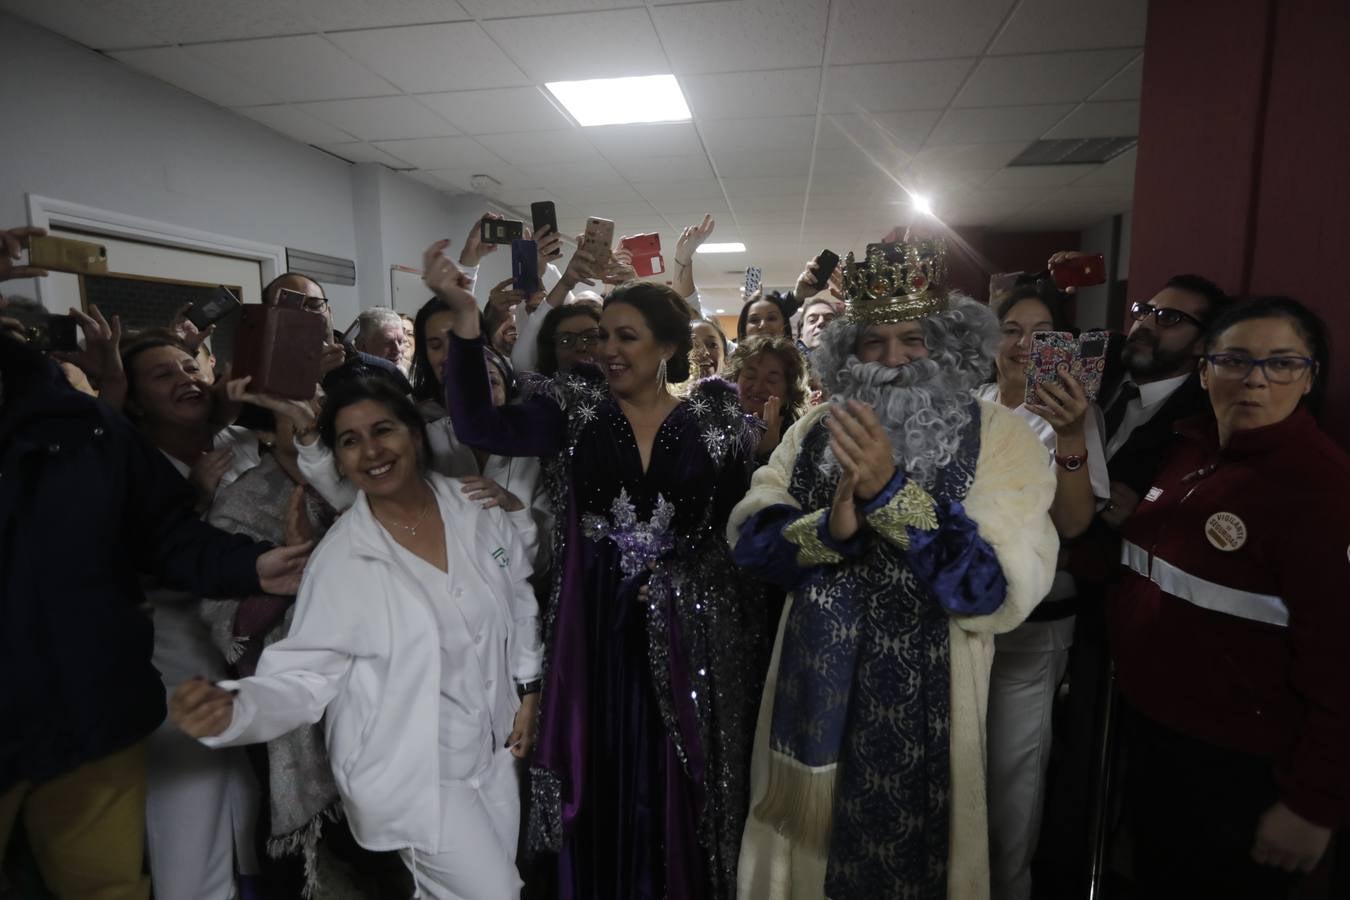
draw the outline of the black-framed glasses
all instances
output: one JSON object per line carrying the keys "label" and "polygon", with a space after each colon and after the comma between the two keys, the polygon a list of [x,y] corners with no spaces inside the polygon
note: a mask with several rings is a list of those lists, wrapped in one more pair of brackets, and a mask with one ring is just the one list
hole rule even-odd
{"label": "black-framed glasses", "polygon": [[555,333],[553,337],[553,344],[559,348],[569,349],[574,347],[581,348],[589,348],[598,343],[600,339],[598,329],[572,333],[564,332]]}
{"label": "black-framed glasses", "polygon": [[1260,367],[1266,379],[1273,384],[1288,384],[1294,382],[1316,366],[1312,358],[1297,356],[1277,356],[1260,359],[1241,353],[1220,353],[1208,355],[1204,357],[1216,375],[1225,379],[1238,380],[1247,378],[1254,368]]}
{"label": "black-framed glasses", "polygon": [[328,305],[328,301],[324,298],[320,297],[307,296],[302,302],[302,308],[307,311],[314,312],[323,312]]}
{"label": "black-framed glasses", "polygon": [[1157,307],[1152,304],[1140,301],[1133,303],[1130,310],[1132,318],[1137,322],[1141,322],[1153,315],[1159,327],[1170,328],[1184,321],[1188,321],[1203,330],[1206,324],[1199,319],[1181,310]]}

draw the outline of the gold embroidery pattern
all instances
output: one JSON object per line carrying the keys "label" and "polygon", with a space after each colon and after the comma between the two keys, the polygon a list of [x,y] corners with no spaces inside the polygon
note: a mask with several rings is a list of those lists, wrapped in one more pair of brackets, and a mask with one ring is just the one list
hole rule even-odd
{"label": "gold embroidery pattern", "polygon": [[843,556],[825,545],[820,539],[818,533],[819,524],[827,514],[827,509],[821,509],[814,512],[801,516],[784,528],[783,537],[798,548],[796,564],[804,568],[828,564],[835,564],[843,561]]}
{"label": "gold embroidery pattern", "polygon": [[906,528],[911,526],[928,532],[939,527],[934,500],[918,483],[910,481],[882,507],[869,513],[866,517],[873,530],[902,549],[908,550],[909,536]]}

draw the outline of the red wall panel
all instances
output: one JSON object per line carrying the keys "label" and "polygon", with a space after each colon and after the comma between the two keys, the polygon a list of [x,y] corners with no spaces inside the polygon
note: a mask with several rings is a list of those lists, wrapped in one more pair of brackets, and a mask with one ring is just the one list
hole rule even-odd
{"label": "red wall panel", "polygon": [[1331,326],[1333,349],[1328,401],[1324,411],[1324,425],[1344,444],[1350,444],[1350,271],[1350,168],[1350,4],[1340,0],[1282,0],[1278,3],[1255,217],[1248,292],[1289,294],[1311,306]]}

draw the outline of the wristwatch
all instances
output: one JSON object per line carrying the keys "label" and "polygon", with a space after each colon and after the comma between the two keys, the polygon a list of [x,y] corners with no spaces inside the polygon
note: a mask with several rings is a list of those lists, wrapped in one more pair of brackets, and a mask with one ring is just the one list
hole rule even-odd
{"label": "wristwatch", "polygon": [[1073,472],[1082,468],[1086,460],[1086,454],[1080,455],[1074,455],[1062,456],[1056,453],[1054,458],[1056,463],[1067,471]]}
{"label": "wristwatch", "polygon": [[542,679],[536,679],[525,683],[519,683],[516,687],[518,696],[522,698],[530,694],[540,693],[542,686]]}

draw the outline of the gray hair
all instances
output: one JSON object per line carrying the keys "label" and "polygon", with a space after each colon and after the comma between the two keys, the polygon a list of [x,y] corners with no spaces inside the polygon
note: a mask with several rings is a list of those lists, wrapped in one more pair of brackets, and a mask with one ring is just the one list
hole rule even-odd
{"label": "gray hair", "polygon": [[[932,487],[937,471],[954,461],[965,429],[972,421],[971,391],[989,377],[999,336],[999,324],[992,310],[965,295],[951,291],[946,311],[920,320],[929,356],[895,369],[878,362],[862,363],[856,355],[856,343],[867,327],[841,316],[823,331],[819,347],[813,352],[813,365],[833,403],[855,399],[874,408],[891,441],[895,462],[925,487]],[[838,472],[838,460],[827,446],[820,468],[830,476]]]}
{"label": "gray hair", "polygon": [[387,307],[381,307],[377,306],[363,310],[359,314],[357,319],[359,327],[355,342],[364,343],[386,326],[393,325],[402,330],[403,326],[402,320],[398,313]]}

